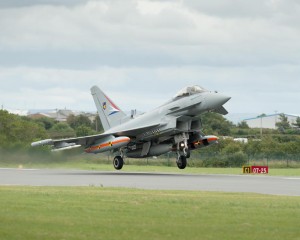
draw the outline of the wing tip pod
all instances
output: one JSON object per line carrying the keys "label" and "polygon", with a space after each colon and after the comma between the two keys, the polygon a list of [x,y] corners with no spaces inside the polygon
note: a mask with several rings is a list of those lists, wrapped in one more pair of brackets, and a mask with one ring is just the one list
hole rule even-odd
{"label": "wing tip pod", "polygon": [[53,140],[51,139],[46,139],[44,140],[43,140],[31,143],[31,146],[34,147],[48,145],[53,145]]}

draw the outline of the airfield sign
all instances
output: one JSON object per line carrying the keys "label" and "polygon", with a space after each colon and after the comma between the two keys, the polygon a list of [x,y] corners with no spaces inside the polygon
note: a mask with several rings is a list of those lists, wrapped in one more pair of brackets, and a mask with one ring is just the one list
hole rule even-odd
{"label": "airfield sign", "polygon": [[269,169],[268,166],[243,166],[243,173],[246,174],[267,174],[269,173]]}

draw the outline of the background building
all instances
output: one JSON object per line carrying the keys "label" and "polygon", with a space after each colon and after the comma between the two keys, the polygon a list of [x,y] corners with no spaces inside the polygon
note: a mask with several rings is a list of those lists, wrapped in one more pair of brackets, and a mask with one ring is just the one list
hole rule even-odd
{"label": "background building", "polygon": [[97,114],[98,113],[93,113],[74,111],[66,109],[55,109],[51,110],[33,110],[29,111],[28,117],[36,119],[38,118],[42,118],[46,117],[51,118],[59,122],[66,122],[69,116],[72,115],[76,116],[81,115],[83,115],[89,118],[92,122],[94,121]]}
{"label": "background building", "polygon": [[[277,122],[280,122],[280,114],[282,114],[283,113],[277,113],[279,114],[274,114],[270,115],[260,116],[253,118],[244,119],[244,120],[248,125],[251,128],[262,128],[275,129],[277,128],[276,125]],[[295,123],[298,116],[294,115],[284,114],[287,117],[290,124]]]}

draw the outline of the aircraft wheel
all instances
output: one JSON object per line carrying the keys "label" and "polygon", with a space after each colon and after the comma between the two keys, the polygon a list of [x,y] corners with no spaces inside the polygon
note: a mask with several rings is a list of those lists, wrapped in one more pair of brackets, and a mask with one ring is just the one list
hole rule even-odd
{"label": "aircraft wheel", "polygon": [[121,170],[123,166],[124,162],[123,158],[120,156],[116,156],[113,161],[113,165],[116,170]]}
{"label": "aircraft wheel", "polygon": [[187,158],[184,156],[180,156],[178,160],[177,161],[177,165],[179,169],[185,169],[187,165]]}

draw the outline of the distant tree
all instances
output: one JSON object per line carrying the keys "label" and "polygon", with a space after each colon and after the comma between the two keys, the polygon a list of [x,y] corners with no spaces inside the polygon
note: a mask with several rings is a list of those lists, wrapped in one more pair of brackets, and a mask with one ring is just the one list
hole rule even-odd
{"label": "distant tree", "polygon": [[230,139],[231,140],[226,141],[226,146],[225,144],[222,150],[221,149],[222,153],[227,154],[232,154],[243,150],[244,144],[243,144],[239,142],[234,141]]}
{"label": "distant tree", "polygon": [[74,129],[71,128],[68,124],[63,122],[58,122],[60,123],[55,124],[49,131],[50,136],[53,138],[60,138],[71,137],[75,137],[76,135]]}
{"label": "distant tree", "polygon": [[250,140],[244,147],[244,152],[249,155],[251,155],[260,154],[261,152],[261,147],[262,149],[261,143],[260,141],[252,140]]}
{"label": "distant tree", "polygon": [[76,116],[72,115],[70,115],[67,119],[67,123],[68,123],[70,127],[76,130],[77,127],[81,126],[92,127],[92,123],[90,119],[87,116],[83,115]]}
{"label": "distant tree", "polygon": [[19,145],[24,146],[29,146],[29,143],[37,139],[47,138],[48,136],[44,128],[27,118],[23,118],[17,115],[11,114],[6,111],[0,110],[0,147],[11,147]]}
{"label": "distant tree", "polygon": [[92,129],[96,131],[97,132],[103,132],[104,130],[102,125],[100,119],[99,115],[97,114],[92,124]]}
{"label": "distant tree", "polygon": [[243,122],[238,123],[238,127],[244,129],[249,129],[249,127],[246,121],[241,121]]}
{"label": "distant tree", "polygon": [[293,127],[300,128],[300,117],[297,117],[296,122],[291,125],[295,126]]}
{"label": "distant tree", "polygon": [[67,122],[71,128],[75,129],[77,124],[76,121],[76,116],[72,114],[67,117]]}
{"label": "distant tree", "polygon": [[264,117],[268,116],[264,113],[261,114],[257,116],[258,118],[260,117]]}
{"label": "distant tree", "polygon": [[216,113],[206,113],[202,115],[203,130],[204,128],[205,133],[209,134],[213,134],[226,136],[230,134],[230,130],[233,126],[233,124],[226,119],[221,115]]}
{"label": "distant tree", "polygon": [[76,128],[76,136],[78,137],[92,135],[96,133],[96,132],[89,127],[85,126],[86,125],[82,125]]}
{"label": "distant tree", "polygon": [[68,124],[63,122],[58,122],[58,123],[54,125],[51,129],[51,130],[58,131],[68,131],[72,130]]}
{"label": "distant tree", "polygon": [[37,119],[36,119],[33,121],[39,124],[45,128],[47,130],[51,129],[56,123],[57,122],[53,119],[45,117]]}
{"label": "distant tree", "polygon": [[279,118],[280,121],[276,123],[276,127],[282,132],[286,132],[284,131],[291,128],[287,115],[286,117],[285,114],[281,114],[280,113]]}

